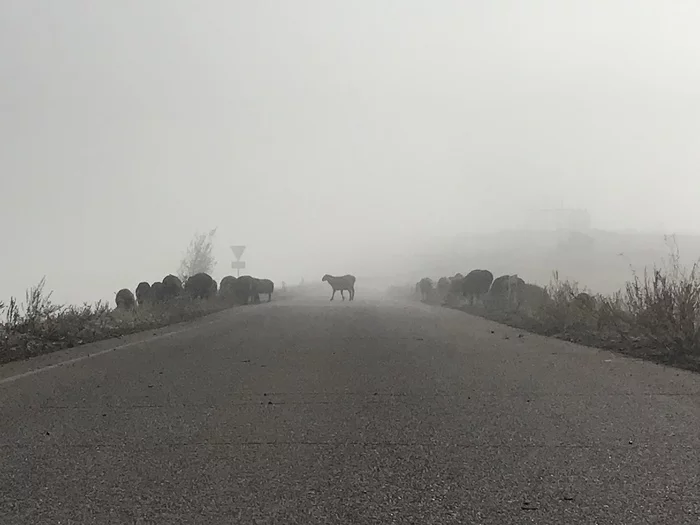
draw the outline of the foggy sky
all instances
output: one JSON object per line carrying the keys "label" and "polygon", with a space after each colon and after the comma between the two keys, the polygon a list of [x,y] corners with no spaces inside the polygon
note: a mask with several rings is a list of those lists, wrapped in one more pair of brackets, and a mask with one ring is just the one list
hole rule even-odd
{"label": "foggy sky", "polygon": [[307,279],[410,262],[410,251],[429,237],[516,227],[527,210],[563,206],[589,208],[596,228],[699,231],[700,161],[700,5],[697,1],[606,0],[564,1],[368,0],[267,1],[121,0],[117,2],[6,0],[0,3],[0,174],[0,216],[4,229],[0,299],[18,295],[45,275],[57,299],[78,302],[113,298],[114,291],[175,272],[192,234],[217,227],[217,279],[231,272],[229,244],[246,244],[250,273],[292,283]]}

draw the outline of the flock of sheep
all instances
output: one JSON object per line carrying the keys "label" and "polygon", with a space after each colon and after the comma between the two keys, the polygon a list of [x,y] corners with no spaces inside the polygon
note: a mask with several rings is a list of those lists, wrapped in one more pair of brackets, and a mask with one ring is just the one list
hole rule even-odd
{"label": "flock of sheep", "polygon": [[436,294],[442,298],[450,294],[465,297],[470,304],[483,299],[487,294],[502,296],[514,295],[519,287],[524,286],[525,282],[516,275],[504,275],[494,279],[493,274],[487,270],[476,269],[464,276],[458,273],[451,277],[441,277],[435,286],[430,278],[426,277],[420,280],[416,285],[415,289],[416,293],[421,295],[422,300],[428,300]]}
{"label": "flock of sheep", "polygon": [[513,306],[517,308],[526,296],[542,296],[544,289],[538,286],[527,283],[517,275],[503,275],[495,279],[489,270],[476,269],[464,276],[460,272],[451,277],[441,277],[435,285],[429,277],[422,278],[415,286],[415,294],[425,301],[432,301],[437,300],[451,302],[460,301],[463,297],[472,306],[476,301],[483,302],[487,298],[492,302],[497,302],[504,306]]}
{"label": "flock of sheep", "polygon": [[237,278],[233,276],[225,276],[219,284],[207,273],[198,273],[186,279],[184,283],[175,275],[169,274],[161,281],[150,284],[144,281],[138,284],[135,290],[135,294],[129,289],[125,288],[118,291],[115,299],[117,308],[129,310],[144,305],[161,303],[182,296],[192,299],[210,299],[216,297],[242,304],[260,303],[260,294],[267,294],[270,302],[274,288],[274,283],[268,279],[259,279],[248,275]]}
{"label": "flock of sheep", "polygon": [[[494,279],[493,274],[487,270],[476,269],[464,276],[458,273],[451,277],[441,277],[435,285],[431,279],[426,277],[420,280],[415,286],[415,295],[428,302],[458,303],[465,300],[470,306],[478,302],[501,308],[519,309],[523,305],[533,308],[543,305],[549,298],[547,290],[540,286],[526,282],[517,275],[503,275]],[[589,308],[594,307],[595,299],[584,291],[571,298],[579,304]]]}

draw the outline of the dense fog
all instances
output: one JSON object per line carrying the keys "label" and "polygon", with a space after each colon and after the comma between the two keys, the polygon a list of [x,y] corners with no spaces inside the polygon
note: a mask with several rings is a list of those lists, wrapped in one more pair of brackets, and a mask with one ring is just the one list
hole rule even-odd
{"label": "dense fog", "polygon": [[[45,275],[57,301],[113,300],[115,291],[174,273],[193,235],[215,229],[216,280],[232,272],[230,244],[245,244],[246,272],[293,284],[320,279],[323,274],[354,273],[361,282],[413,282],[422,275],[450,275],[481,266],[542,282],[557,268],[590,286],[613,289],[629,273],[629,264],[647,264],[667,254],[663,233],[683,233],[679,248],[688,259],[700,254],[694,235],[698,228],[700,105],[700,5],[695,2],[626,1],[426,2],[417,0],[201,2],[179,0],[102,2],[21,0],[0,3],[0,104],[1,216],[5,228],[0,286],[3,298],[18,295]],[[586,210],[587,220],[567,222],[573,214],[556,210]],[[570,240],[571,230],[585,236]]]}

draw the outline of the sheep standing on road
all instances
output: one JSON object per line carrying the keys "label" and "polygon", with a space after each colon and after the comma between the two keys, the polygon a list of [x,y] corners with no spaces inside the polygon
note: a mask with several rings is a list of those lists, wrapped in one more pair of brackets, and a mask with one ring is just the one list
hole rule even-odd
{"label": "sheep standing on road", "polygon": [[351,302],[354,298],[355,292],[354,287],[356,279],[354,275],[347,274],[343,276],[332,276],[327,274],[322,277],[322,282],[327,282],[331,285],[333,292],[330,300],[332,301],[337,290],[340,290],[343,302],[345,300],[343,292],[345,290],[349,292],[349,299]]}

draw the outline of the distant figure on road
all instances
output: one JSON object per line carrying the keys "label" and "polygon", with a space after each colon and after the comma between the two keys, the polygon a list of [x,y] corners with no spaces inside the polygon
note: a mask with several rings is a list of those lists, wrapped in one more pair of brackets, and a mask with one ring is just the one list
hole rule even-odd
{"label": "distant figure on road", "polygon": [[326,274],[322,277],[322,282],[327,282],[331,285],[333,292],[330,300],[332,301],[336,292],[340,289],[342,300],[345,300],[343,292],[346,289],[349,293],[349,300],[352,301],[355,295],[354,286],[356,280],[355,276],[349,274],[342,276],[333,276]]}

